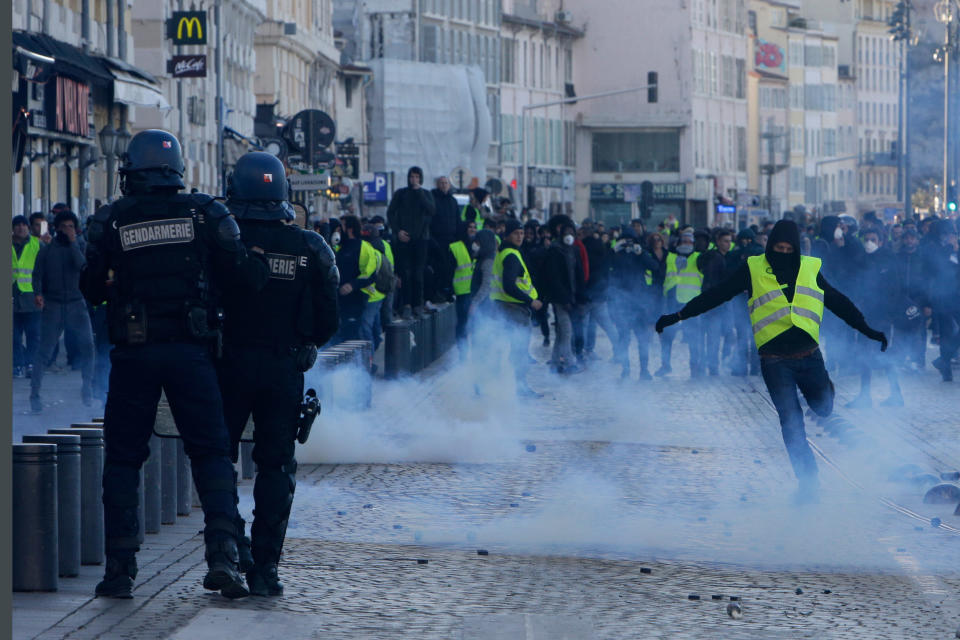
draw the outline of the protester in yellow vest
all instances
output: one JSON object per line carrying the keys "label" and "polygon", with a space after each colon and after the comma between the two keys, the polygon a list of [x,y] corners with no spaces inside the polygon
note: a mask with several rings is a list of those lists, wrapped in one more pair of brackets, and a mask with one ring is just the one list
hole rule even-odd
{"label": "protester in yellow vest", "polygon": [[529,366],[530,310],[538,310],[543,306],[532,283],[531,276],[519,250],[522,245],[524,233],[520,222],[510,217],[506,222],[505,234],[503,244],[494,262],[492,283],[490,295],[503,321],[506,337],[510,346],[510,359],[514,369],[517,395],[528,397],[542,397],[527,385],[526,376]]}
{"label": "protester in yellow vest", "polygon": [[470,202],[462,208],[460,218],[461,222],[475,222],[477,231],[484,229],[484,221],[482,205],[488,196],[488,192],[481,188],[475,188],[469,191]]}
{"label": "protester in yellow vest", "polygon": [[13,377],[23,377],[29,374],[40,337],[40,314],[35,302],[33,283],[34,268],[41,245],[40,239],[31,235],[26,216],[18,215],[12,219],[12,269],[13,283],[12,292],[13,314]]}
{"label": "protester in yellow vest", "polygon": [[844,295],[827,283],[820,271],[821,259],[801,255],[799,229],[794,221],[780,220],[772,229],[764,255],[750,257],[726,280],[691,300],[678,312],[661,316],[655,325],[658,332],[682,320],[687,321],[720,305],[744,291],[748,291],[748,305],[752,327],[761,362],[761,372],[779,416],[785,446],[800,486],[794,498],[798,502],[816,502],[819,490],[816,461],[806,439],[803,411],[797,396],[798,388],[814,412],[822,418],[831,414],[834,400],[834,388],[825,368],[819,346],[821,324],[825,307],[868,338],[881,343],[881,351],[886,351],[887,339],[884,334],[869,327],[859,309]]}
{"label": "protester in yellow vest", "polygon": [[[694,250],[694,235],[686,231],[680,235],[675,251],[668,254],[665,265],[665,276],[663,288],[664,310],[675,311],[701,293],[703,274],[700,266],[701,254]],[[684,340],[689,346],[689,361],[691,378],[703,376],[703,326],[697,321],[686,324],[683,328]],[[661,365],[654,375],[663,376],[672,373],[671,359],[672,355],[672,347],[678,331],[674,329],[661,334]]]}
{"label": "protester in yellow vest", "polygon": [[453,261],[452,276],[452,285],[455,296],[455,306],[457,318],[456,333],[460,362],[465,361],[467,356],[467,324],[472,296],[471,287],[475,265],[475,257],[476,251],[473,247],[473,239],[477,231],[476,225],[473,221],[459,224],[459,239],[449,245],[449,251]]}

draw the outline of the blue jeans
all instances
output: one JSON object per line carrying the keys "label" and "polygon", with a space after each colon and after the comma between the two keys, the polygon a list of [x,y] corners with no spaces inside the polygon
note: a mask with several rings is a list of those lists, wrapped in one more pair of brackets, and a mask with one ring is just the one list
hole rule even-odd
{"label": "blue jeans", "polygon": [[380,310],[384,300],[379,300],[375,302],[367,302],[362,313],[360,321],[360,339],[372,342],[374,353],[381,343]]}
{"label": "blue jeans", "polygon": [[41,315],[41,334],[40,343],[36,353],[31,381],[31,397],[39,398],[45,368],[58,344],[61,334],[66,334],[76,347],[76,354],[82,375],[82,395],[85,399],[90,397],[92,390],[94,355],[94,346],[91,324],[86,302],[82,300],[64,303],[47,300]]}
{"label": "blue jeans", "polygon": [[817,483],[817,466],[811,449],[806,439],[803,411],[797,393],[798,388],[814,412],[822,418],[831,415],[834,399],[834,387],[825,368],[823,358],[819,350],[801,359],[768,357],[760,358],[762,375],[779,416],[783,440],[794,471],[801,485]]}
{"label": "blue jeans", "polygon": [[40,322],[41,312],[13,312],[13,367],[26,367],[33,364],[34,357],[39,344],[40,334]]}
{"label": "blue jeans", "polygon": [[468,341],[467,340],[467,326],[469,311],[472,299],[472,295],[468,293],[457,295],[455,301],[456,321],[456,339],[461,361],[465,359],[467,352]]}

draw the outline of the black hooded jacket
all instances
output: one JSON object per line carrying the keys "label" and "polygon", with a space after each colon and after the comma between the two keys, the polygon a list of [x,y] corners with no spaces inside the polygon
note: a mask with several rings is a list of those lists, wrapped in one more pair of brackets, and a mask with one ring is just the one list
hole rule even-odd
{"label": "black hooded jacket", "polygon": [[[778,282],[784,287],[783,291],[788,300],[792,303],[801,259],[799,230],[793,221],[781,220],[774,227],[769,236],[765,253]],[[752,297],[751,277],[748,264],[744,262],[731,276],[713,288],[702,293],[689,302],[680,312],[681,319],[687,319],[704,313],[724,303],[745,291]],[[864,332],[870,329],[859,309],[843,294],[826,281],[821,270],[817,277],[817,284],[824,292],[824,306],[856,330]],[[764,355],[791,355],[815,348],[818,344],[806,331],[793,327],[761,346],[758,351]],[[795,250],[792,254],[777,254],[772,248],[779,242],[789,242]]]}

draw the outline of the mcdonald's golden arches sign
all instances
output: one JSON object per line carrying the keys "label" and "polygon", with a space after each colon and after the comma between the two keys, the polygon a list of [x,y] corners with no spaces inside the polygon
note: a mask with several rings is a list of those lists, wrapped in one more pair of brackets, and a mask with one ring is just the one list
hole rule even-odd
{"label": "mcdonald's golden arches sign", "polygon": [[207,14],[203,11],[190,11],[186,12],[173,12],[172,17],[167,22],[167,36],[176,45],[205,45],[207,41]]}

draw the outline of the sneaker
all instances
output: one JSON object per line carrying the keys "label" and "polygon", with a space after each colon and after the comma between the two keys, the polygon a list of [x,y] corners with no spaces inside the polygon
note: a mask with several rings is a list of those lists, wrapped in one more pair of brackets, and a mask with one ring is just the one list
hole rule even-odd
{"label": "sneaker", "polygon": [[137,567],[135,557],[122,558],[109,555],[106,560],[105,574],[103,580],[95,586],[95,596],[100,597],[109,597],[123,599],[131,599],[134,580],[137,574]]}
{"label": "sneaker", "polygon": [[642,369],[638,375],[638,380],[643,381],[647,381],[652,380],[652,376],[646,369]]}
{"label": "sneaker", "polygon": [[256,565],[246,572],[246,579],[250,594],[257,596],[279,596],[283,595],[284,587],[278,578],[278,568],[276,563],[267,563]]}
{"label": "sneaker", "polygon": [[587,369],[580,363],[578,362],[573,364],[569,365],[563,367],[562,373],[567,374],[574,374],[581,373]]}
{"label": "sneaker", "polygon": [[14,367],[13,370],[13,377],[16,378],[21,378],[25,377],[25,372],[23,367]]}
{"label": "sneaker", "polygon": [[948,382],[952,381],[952,368],[949,362],[945,362],[942,358],[939,357],[931,362],[931,365],[941,373],[942,379],[944,382]]}
{"label": "sneaker", "polygon": [[550,339],[547,337],[546,336],[543,340],[542,345],[544,347],[550,347]]}
{"label": "sneaker", "polygon": [[672,368],[669,366],[662,366],[653,374],[657,377],[662,377],[668,375],[672,372]]}
{"label": "sneaker", "polygon": [[870,396],[865,394],[860,394],[853,400],[845,404],[845,408],[858,409],[872,408],[872,400]]}

